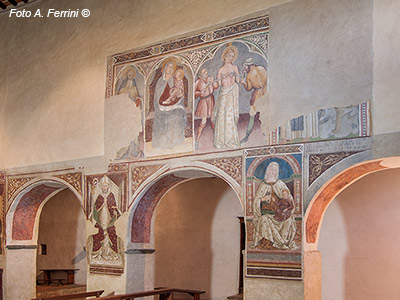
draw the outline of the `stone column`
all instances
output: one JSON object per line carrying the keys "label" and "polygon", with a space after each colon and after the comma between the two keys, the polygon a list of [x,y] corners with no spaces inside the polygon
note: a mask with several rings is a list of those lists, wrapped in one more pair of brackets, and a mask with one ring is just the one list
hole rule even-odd
{"label": "stone column", "polygon": [[304,270],[304,300],[321,300],[321,256],[319,251],[305,251],[303,256]]}
{"label": "stone column", "polygon": [[4,273],[5,277],[5,287],[4,289],[5,299],[31,299],[36,297],[36,269],[37,245],[14,245],[6,247],[6,265]]}

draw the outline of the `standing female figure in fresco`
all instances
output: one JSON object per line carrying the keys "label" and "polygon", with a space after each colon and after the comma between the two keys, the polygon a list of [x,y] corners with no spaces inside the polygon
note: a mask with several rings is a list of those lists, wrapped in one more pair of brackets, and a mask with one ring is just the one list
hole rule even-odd
{"label": "standing female figure in fresco", "polygon": [[[162,68],[162,77],[157,81],[154,97],[154,115],[152,133],[152,146],[155,148],[159,148],[170,149],[177,145],[184,143],[186,123],[186,112],[184,104],[184,95],[178,95],[181,97],[175,97],[174,101],[167,101],[170,97],[170,91],[174,84],[174,79],[177,66],[174,60],[167,60]],[[182,73],[184,69],[180,69]]]}
{"label": "standing female figure in fresco", "polygon": [[254,217],[253,221],[255,229],[254,238],[254,247],[258,246],[263,238],[271,242],[273,247],[283,250],[293,250],[297,248],[296,244],[294,240],[296,231],[296,224],[293,215],[293,199],[287,186],[284,182],[278,179],[279,173],[279,166],[277,162],[271,162],[267,167],[264,178],[256,193],[253,205]]}
{"label": "standing female figure in fresco", "polygon": [[237,125],[239,117],[239,88],[238,84],[240,81],[240,77],[238,67],[233,64],[238,54],[238,49],[235,47],[230,45],[222,52],[222,58],[224,63],[222,67],[218,70],[217,75],[218,82],[221,87],[219,93],[218,99],[213,112],[213,116],[212,120],[215,125],[214,138],[214,146],[218,148],[240,148],[240,143]]}

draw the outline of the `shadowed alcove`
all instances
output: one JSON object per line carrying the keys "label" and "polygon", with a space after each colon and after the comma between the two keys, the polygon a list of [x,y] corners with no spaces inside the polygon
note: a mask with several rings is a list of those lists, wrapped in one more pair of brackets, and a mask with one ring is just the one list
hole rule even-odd
{"label": "shadowed alcove", "polygon": [[[85,218],[79,201],[69,189],[65,189],[55,195],[46,202],[40,214],[37,258],[37,270],[39,283],[42,283],[43,277],[42,269],[77,269],[74,273],[75,284],[86,285],[86,253],[84,250],[86,239]],[[66,276],[65,272],[52,272],[52,284],[66,284]],[[57,282],[59,278],[62,282]]]}
{"label": "shadowed alcove", "polygon": [[243,215],[241,204],[235,193],[229,185],[220,178],[201,178],[184,182],[167,192],[158,205],[154,218],[155,272],[154,277],[154,286],[164,286],[203,290],[207,292],[203,297],[207,299],[226,299],[226,297],[237,293],[239,281],[240,241],[240,226],[238,217]]}

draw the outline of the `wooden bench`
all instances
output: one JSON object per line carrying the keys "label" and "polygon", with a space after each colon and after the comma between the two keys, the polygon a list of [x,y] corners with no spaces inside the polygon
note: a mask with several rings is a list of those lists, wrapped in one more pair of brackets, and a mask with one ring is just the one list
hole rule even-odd
{"label": "wooden bench", "polygon": [[154,290],[135,293],[119,295],[117,295],[106,297],[102,297],[98,299],[105,300],[128,300],[149,296],[159,295],[159,299],[162,300],[173,300],[173,294],[176,293],[184,293],[188,294],[192,296],[194,300],[200,300],[200,295],[206,292],[204,291],[192,290],[173,288],[162,288],[158,289],[154,289]]}
{"label": "wooden bench", "polygon": [[31,299],[33,300],[60,300],[79,299],[85,299],[88,297],[94,297],[99,298],[100,296],[104,291],[105,290],[97,290],[99,291],[84,292],[80,293],[70,294],[55,296],[51,296],[47,297],[47,296],[35,298]]}
{"label": "wooden bench", "polygon": [[39,270],[43,272],[44,280],[45,284],[49,285],[54,282],[52,281],[57,281],[58,285],[63,285],[62,280],[64,279],[52,279],[52,278],[51,274],[57,272],[62,272],[66,273],[66,284],[74,284],[74,273],[80,269],[41,269]]}

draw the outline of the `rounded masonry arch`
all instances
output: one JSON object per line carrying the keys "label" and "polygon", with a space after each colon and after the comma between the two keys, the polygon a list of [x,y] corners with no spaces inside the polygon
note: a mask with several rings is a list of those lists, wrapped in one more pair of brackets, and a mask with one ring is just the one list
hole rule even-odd
{"label": "rounded masonry arch", "polygon": [[324,215],[329,205],[337,195],[347,187],[359,179],[371,173],[390,168],[400,168],[400,157],[389,157],[369,161],[365,161],[350,167],[341,172],[325,183],[322,187],[314,196],[309,205],[305,214],[305,219],[304,224],[305,229],[304,250],[307,251],[318,251],[319,234]]}
{"label": "rounded masonry arch", "polygon": [[81,208],[83,209],[83,197],[67,182],[62,179],[53,177],[46,178],[34,179],[21,187],[13,198],[13,201],[9,207],[7,213],[6,221],[7,235],[6,246],[17,245],[35,245],[38,237],[38,225],[40,214],[45,203],[54,196],[63,190],[68,189],[76,196],[80,203]]}
{"label": "rounded masonry arch", "polygon": [[171,189],[182,183],[193,179],[205,177],[217,177],[223,180],[232,188],[241,204],[243,212],[244,206],[242,195],[242,189],[238,183],[231,177],[219,169],[205,163],[198,162],[190,167],[179,167],[171,169],[161,170],[155,174],[146,184],[141,187],[141,191],[137,195],[131,208],[129,219],[130,221],[127,241],[136,244],[152,244],[152,233],[151,235],[153,215],[156,208],[162,197]]}

